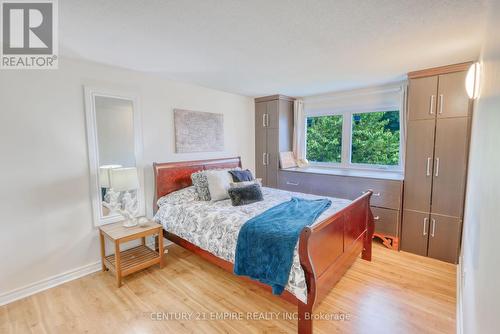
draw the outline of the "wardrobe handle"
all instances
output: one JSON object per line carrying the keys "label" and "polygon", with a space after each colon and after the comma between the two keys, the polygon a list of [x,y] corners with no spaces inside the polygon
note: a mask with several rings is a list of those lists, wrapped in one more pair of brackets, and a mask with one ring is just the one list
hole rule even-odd
{"label": "wardrobe handle", "polygon": [[441,94],[439,96],[439,114],[442,114],[443,112],[444,96],[445,95]]}
{"label": "wardrobe handle", "polygon": [[296,183],[288,181],[286,181],[287,186],[288,185],[297,186],[300,184],[298,182]]}
{"label": "wardrobe handle", "polygon": [[263,153],[263,158],[262,163],[265,167],[266,163],[266,153]]}
{"label": "wardrobe handle", "polygon": [[431,157],[428,157],[427,159],[426,174],[427,176],[431,176],[430,165],[431,161]]}
{"label": "wardrobe handle", "polygon": [[266,153],[266,165],[269,165],[269,153]]}
{"label": "wardrobe handle", "polygon": [[431,95],[430,100],[429,114],[433,115],[434,113],[434,109],[435,99],[435,95]]}
{"label": "wardrobe handle", "polygon": [[436,222],[434,218],[430,221],[432,221],[432,224],[431,237],[434,237],[435,235],[435,228]]}
{"label": "wardrobe handle", "polygon": [[265,127],[266,127],[266,115],[268,114],[263,114],[262,117],[262,126]]}
{"label": "wardrobe handle", "polygon": [[438,156],[436,159],[436,165],[435,176],[438,177],[439,175],[439,171],[440,159]]}
{"label": "wardrobe handle", "polygon": [[428,217],[424,218],[423,223],[423,234],[421,235],[426,236],[427,234],[427,230],[426,232],[427,228],[426,228],[427,226],[428,218],[426,218]]}

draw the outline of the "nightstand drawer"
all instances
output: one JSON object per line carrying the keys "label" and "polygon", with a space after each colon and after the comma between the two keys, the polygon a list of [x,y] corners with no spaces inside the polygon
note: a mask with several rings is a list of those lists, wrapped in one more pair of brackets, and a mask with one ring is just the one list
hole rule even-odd
{"label": "nightstand drawer", "polygon": [[399,216],[400,210],[394,210],[375,207],[371,207],[372,212],[375,220],[375,232],[380,233],[387,235],[394,236],[398,236],[399,222]]}

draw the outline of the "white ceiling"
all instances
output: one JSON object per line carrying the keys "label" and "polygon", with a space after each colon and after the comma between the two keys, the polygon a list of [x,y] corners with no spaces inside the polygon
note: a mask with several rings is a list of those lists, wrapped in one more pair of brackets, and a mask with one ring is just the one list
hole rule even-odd
{"label": "white ceiling", "polygon": [[153,72],[171,79],[250,96],[259,96],[279,93],[295,96],[300,96],[359,87],[399,80],[407,71],[477,59],[482,39],[482,23],[486,6],[483,0],[269,0],[181,0],[177,1],[155,0],[61,0],[59,4],[61,55],[73,58],[80,58],[142,71]]}

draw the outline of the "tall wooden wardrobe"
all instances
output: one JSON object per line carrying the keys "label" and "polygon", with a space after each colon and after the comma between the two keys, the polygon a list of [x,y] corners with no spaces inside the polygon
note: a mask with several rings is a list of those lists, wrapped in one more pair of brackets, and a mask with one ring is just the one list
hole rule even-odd
{"label": "tall wooden wardrobe", "polygon": [[278,188],[279,152],[292,151],[293,141],[293,98],[281,95],[273,95],[255,99],[255,140],[256,162],[256,178],[262,178],[263,186]]}
{"label": "tall wooden wardrobe", "polygon": [[472,104],[465,90],[466,72],[470,64],[468,63],[409,73],[407,137],[401,249],[410,252],[457,264],[461,236],[464,204]]}

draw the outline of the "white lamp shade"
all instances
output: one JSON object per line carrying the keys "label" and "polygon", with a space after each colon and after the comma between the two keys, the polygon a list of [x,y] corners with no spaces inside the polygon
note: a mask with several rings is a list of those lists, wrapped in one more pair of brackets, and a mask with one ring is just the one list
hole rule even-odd
{"label": "white lamp shade", "polygon": [[99,184],[101,188],[109,188],[110,186],[109,174],[109,170],[115,168],[119,168],[123,166],[121,165],[115,164],[113,165],[103,165],[99,167]]}
{"label": "white lamp shade", "polygon": [[109,175],[110,187],[116,192],[126,191],[138,189],[139,185],[138,175],[137,168],[133,167],[128,168],[114,168],[109,170]]}

